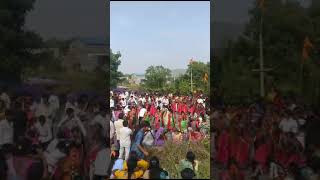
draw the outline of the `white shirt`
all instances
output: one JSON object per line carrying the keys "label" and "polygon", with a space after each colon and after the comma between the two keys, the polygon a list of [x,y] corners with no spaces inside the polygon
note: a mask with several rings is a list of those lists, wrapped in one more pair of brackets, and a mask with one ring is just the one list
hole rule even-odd
{"label": "white shirt", "polygon": [[131,111],[130,110],[127,105],[124,110],[125,115],[129,114],[127,113]]}
{"label": "white shirt", "polygon": [[103,130],[103,134],[105,137],[107,130],[107,120],[100,114],[99,114],[95,116],[92,122],[92,124],[96,123],[100,124],[103,128],[104,132]]}
{"label": "white shirt", "polygon": [[130,128],[126,127],[122,127],[119,131],[120,145],[122,147],[130,147],[131,143],[131,140],[130,135],[132,134],[132,130]]}
{"label": "white shirt", "polygon": [[139,112],[139,117],[144,117],[144,114],[148,111],[144,108],[142,108]]}
{"label": "white shirt", "polygon": [[97,153],[97,154],[96,158],[94,162],[94,174],[100,176],[104,176],[108,175],[108,169],[110,162],[110,156],[111,152],[109,148],[105,148],[101,150]]}
{"label": "white shirt", "polygon": [[288,119],[282,119],[279,125],[279,128],[284,132],[291,132],[296,133],[298,129],[298,125],[296,121],[294,119],[290,118]]}
{"label": "white shirt", "polygon": [[5,119],[4,119],[0,121],[0,146],[6,144],[12,144],[13,142],[13,128],[11,123],[10,123]]}
{"label": "white shirt", "polygon": [[53,151],[49,152],[47,152],[47,151],[43,153],[46,160],[48,164],[48,170],[51,174],[53,172],[58,161],[65,157],[66,155],[59,150],[60,149],[55,148]]}
{"label": "white shirt", "polygon": [[54,110],[58,110],[60,106],[59,98],[55,95],[50,95],[49,100],[48,98],[49,103],[53,108]]}
{"label": "white shirt", "polygon": [[112,99],[110,99],[110,106],[111,108],[114,107],[114,100]]}
{"label": "white shirt", "polygon": [[41,103],[40,104],[36,104],[35,111],[35,116],[38,117],[42,115],[44,115],[47,119],[51,114],[52,113],[51,110],[52,110],[48,105]]}
{"label": "white shirt", "polygon": [[6,108],[9,109],[10,107],[11,101],[9,96],[4,92],[0,95],[0,99],[4,101]]}
{"label": "white shirt", "polygon": [[163,105],[167,106],[168,104],[169,106],[169,99],[165,98],[162,100]]}
{"label": "white shirt", "polygon": [[59,139],[55,138],[49,143],[49,145],[47,147],[46,151],[49,153],[55,152],[54,151],[56,148],[59,142]]}
{"label": "white shirt", "polygon": [[118,120],[114,122],[115,129],[116,133],[117,140],[120,140],[120,130],[123,126],[123,121],[125,120],[119,119]]}
{"label": "white shirt", "polygon": [[46,121],[43,126],[38,121],[35,125],[35,127],[39,133],[39,139],[41,143],[43,143],[47,142],[52,139],[52,135],[51,124],[50,124]]}

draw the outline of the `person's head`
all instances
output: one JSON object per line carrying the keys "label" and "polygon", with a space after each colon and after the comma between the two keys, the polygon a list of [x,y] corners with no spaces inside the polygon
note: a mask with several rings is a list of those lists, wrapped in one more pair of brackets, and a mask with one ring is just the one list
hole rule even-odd
{"label": "person's head", "polygon": [[42,116],[39,116],[39,123],[43,126],[44,125],[46,121],[46,117],[44,115],[40,115]]}
{"label": "person's head", "polygon": [[70,118],[74,117],[74,109],[72,108],[68,108],[66,111],[67,116]]}
{"label": "person's head", "polygon": [[183,180],[184,179],[193,179],[195,176],[195,174],[193,170],[189,168],[187,168],[183,169],[180,173],[180,174]]}
{"label": "person's head", "polygon": [[128,127],[128,121],[123,121],[123,127]]}
{"label": "person's head", "polygon": [[129,158],[127,161],[128,175],[128,179],[131,179],[131,177],[137,167],[137,159],[133,158]]}
{"label": "person's head", "polygon": [[151,157],[149,163],[150,161],[150,167],[149,165],[150,169],[155,168],[160,168],[160,164],[159,160],[156,156],[152,156],[154,157]]}
{"label": "person's head", "polygon": [[196,159],[195,155],[192,151],[188,151],[186,155],[186,159],[191,162],[194,163],[195,158]]}
{"label": "person's head", "polygon": [[142,128],[145,133],[148,129],[149,131],[150,126],[148,122],[142,122],[141,125],[141,130]]}

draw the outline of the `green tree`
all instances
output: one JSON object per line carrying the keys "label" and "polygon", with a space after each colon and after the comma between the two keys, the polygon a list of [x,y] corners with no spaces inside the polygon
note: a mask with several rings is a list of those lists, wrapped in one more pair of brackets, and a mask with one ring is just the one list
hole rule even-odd
{"label": "green tree", "polygon": [[21,81],[21,76],[23,72],[25,67],[29,67],[35,65],[40,61],[41,53],[36,54],[33,50],[43,47],[43,43],[41,37],[37,34],[31,31],[25,30],[25,18],[27,13],[32,10],[35,0],[26,0],[22,1],[18,0],[2,0],[0,3],[0,71],[0,75],[3,80],[8,81],[14,81],[18,82]]}
{"label": "green tree", "polygon": [[[191,76],[190,78],[191,72],[192,69],[192,76],[193,86],[193,90],[200,91],[205,92],[203,93],[209,94],[210,70],[210,63],[205,63],[198,61],[194,61],[193,63],[188,65],[188,68],[186,73],[187,77],[191,82]],[[204,80],[205,76],[206,73],[208,77],[207,81]]]}
{"label": "green tree", "polygon": [[[289,1],[267,0],[265,4],[263,15],[263,24],[264,62],[266,68],[270,67],[274,69],[270,72],[266,73],[266,91],[274,85],[283,91],[287,92],[291,91],[295,94],[300,93],[301,83],[298,82],[301,78],[301,60],[304,37],[308,36],[314,44],[316,49],[319,47],[317,38],[320,34],[320,28],[317,28],[319,13],[319,9],[302,7],[298,1]],[[235,42],[231,42],[221,58],[221,74],[220,78],[221,86],[224,90],[225,94],[231,99],[239,99],[244,96],[251,96],[259,93],[259,73],[251,71],[259,67],[259,41],[260,25],[262,13],[261,9],[255,5],[249,12],[250,19],[243,33]],[[307,93],[311,88],[310,82],[315,82],[319,69],[315,64],[314,59],[319,56],[315,54],[316,50],[310,53],[311,60],[305,61],[303,78],[305,91],[300,95],[307,97],[311,92]]]}
{"label": "green tree", "polygon": [[168,81],[171,80],[171,70],[163,67],[164,66],[151,66],[147,68],[145,75],[144,87],[148,90],[157,91],[165,91],[169,84]]}
{"label": "green tree", "polygon": [[110,87],[113,88],[117,87],[118,83],[122,82],[121,81],[120,77],[124,75],[122,73],[118,71],[118,69],[121,63],[120,56],[121,58],[121,54],[122,53],[118,52],[115,54],[113,53],[111,49],[110,50],[110,55],[111,53],[110,60]]}

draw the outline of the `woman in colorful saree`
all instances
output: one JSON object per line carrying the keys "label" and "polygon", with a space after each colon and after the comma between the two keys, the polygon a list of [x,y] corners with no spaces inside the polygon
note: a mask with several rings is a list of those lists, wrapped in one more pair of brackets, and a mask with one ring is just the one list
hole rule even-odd
{"label": "woman in colorful saree", "polygon": [[149,167],[149,163],[146,161],[142,159],[139,159],[135,151],[131,151],[130,154],[129,159],[126,161],[124,161],[123,166],[118,169],[119,168],[114,169],[112,174],[114,179],[138,179],[142,178],[145,172]]}
{"label": "woman in colorful saree", "polygon": [[155,145],[158,146],[162,146],[165,142],[166,139],[164,135],[164,130],[166,130],[162,127],[160,127],[157,131],[156,129],[155,140]]}

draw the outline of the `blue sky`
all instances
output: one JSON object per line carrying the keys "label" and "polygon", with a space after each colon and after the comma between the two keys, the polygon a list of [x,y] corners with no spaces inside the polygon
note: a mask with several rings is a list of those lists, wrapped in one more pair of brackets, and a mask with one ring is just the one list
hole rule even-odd
{"label": "blue sky", "polygon": [[144,73],[147,67],[153,65],[162,65],[171,69],[177,69],[181,68],[186,69],[190,58],[201,61],[206,62],[210,61],[210,1],[202,1],[198,2],[194,1],[172,1],[155,2],[147,1],[111,1],[110,12],[110,45],[113,52],[120,51],[122,55],[121,59],[122,63],[118,69],[124,73]]}

